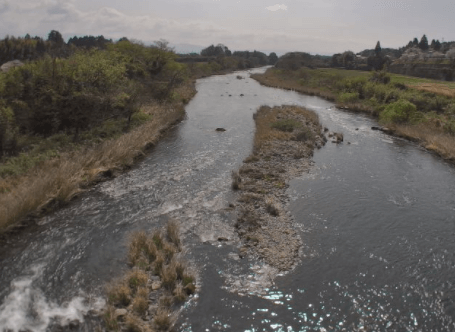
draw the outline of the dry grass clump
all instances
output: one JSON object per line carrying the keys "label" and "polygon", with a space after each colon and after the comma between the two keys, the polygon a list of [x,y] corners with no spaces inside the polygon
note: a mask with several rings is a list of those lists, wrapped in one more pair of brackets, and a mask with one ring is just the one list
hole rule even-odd
{"label": "dry grass clump", "polygon": [[148,298],[149,292],[147,288],[143,287],[138,289],[136,296],[132,304],[133,308],[134,311],[138,314],[142,316],[145,315],[146,312],[148,308]]}
{"label": "dry grass clump", "polygon": [[240,189],[240,186],[241,178],[238,172],[234,172],[234,170],[231,175],[232,177],[232,189],[236,190]]}
{"label": "dry grass clump", "polygon": [[178,283],[175,288],[173,292],[174,298],[177,303],[186,301],[187,295],[186,291],[183,286],[182,283]]}
{"label": "dry grass clump", "polygon": [[423,123],[416,125],[395,125],[391,128],[395,131],[395,133],[403,137],[414,140],[416,139],[426,148],[435,152],[446,160],[455,161],[455,137],[447,133],[441,132],[441,130],[428,123]]}
{"label": "dry grass clump", "polygon": [[273,216],[277,216],[279,215],[279,211],[276,205],[276,204],[272,198],[268,198],[267,200],[266,198],[266,211]]}
{"label": "dry grass clump", "polygon": [[137,317],[133,315],[128,315],[126,318],[125,328],[127,332],[143,332],[147,331],[141,323],[141,320]]}
{"label": "dry grass clump", "polygon": [[148,276],[145,272],[138,268],[137,268],[132,271],[128,273],[126,279],[131,290],[132,290],[134,294],[138,288],[146,286],[148,281]]}
{"label": "dry grass clump", "polygon": [[175,287],[177,279],[177,274],[174,263],[172,263],[163,268],[161,275],[162,279],[161,278],[163,287],[172,292]]}
{"label": "dry grass clump", "polygon": [[183,104],[178,103],[167,106],[159,105],[150,105],[146,111],[152,115],[152,120],[118,138],[106,141],[96,146],[61,154],[55,159],[46,161],[32,169],[22,176],[0,179],[0,232],[20,221],[31,213],[36,211],[41,212],[69,201],[89,184],[97,181],[104,174],[112,173],[112,170],[122,170],[133,164],[136,159],[144,154],[144,150],[156,143],[163,131],[177,121],[181,119],[184,114]]}
{"label": "dry grass clump", "polygon": [[109,285],[107,290],[108,294],[108,302],[112,304],[113,305],[123,306],[127,306],[130,304],[131,300],[132,293],[131,289],[123,280],[115,282],[114,282]]}
{"label": "dry grass clump", "polygon": [[[150,234],[142,231],[131,234],[129,241],[128,259],[133,268],[123,278],[112,283],[107,287],[108,297],[108,306],[104,314],[105,324],[109,330],[118,330],[118,326],[122,324],[115,316],[115,308],[125,308],[129,312],[126,323],[122,325],[128,331],[145,331],[150,328],[153,317],[155,327],[164,330],[168,329],[172,324],[170,310],[174,304],[183,303],[187,297],[195,292],[194,277],[188,270],[187,265],[178,258],[178,253],[181,249],[181,243],[179,233],[179,227],[177,221],[170,221],[165,228],[165,233],[156,230]],[[156,300],[157,296],[148,297],[153,290],[159,292],[159,300]],[[154,310],[147,310],[151,307],[158,307],[156,316],[152,317]]]}
{"label": "dry grass clump", "polygon": [[161,331],[165,331],[169,329],[171,326],[172,322],[170,311],[165,309],[159,309],[156,315],[155,314],[154,323],[156,328]]}
{"label": "dry grass clump", "polygon": [[108,305],[104,312],[103,316],[106,327],[109,330],[117,331],[119,328],[119,324],[116,317],[115,316],[115,309],[112,305]]}
{"label": "dry grass clump", "polygon": [[180,248],[179,228],[178,224],[175,220],[171,220],[167,223],[167,227],[166,228],[168,241],[172,243],[176,248]]}
{"label": "dry grass clump", "polygon": [[247,163],[251,163],[259,161],[260,159],[259,157],[253,154],[249,156],[242,162]]}

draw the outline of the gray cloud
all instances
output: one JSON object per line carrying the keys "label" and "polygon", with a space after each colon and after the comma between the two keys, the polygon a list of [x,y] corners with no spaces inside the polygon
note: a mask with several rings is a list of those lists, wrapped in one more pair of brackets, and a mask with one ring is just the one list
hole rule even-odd
{"label": "gray cloud", "polygon": [[119,0],[0,0],[0,31],[6,35],[23,35],[27,33],[45,36],[52,29],[58,30],[67,38],[76,35],[93,34],[115,39],[125,36],[149,42],[163,38],[175,43],[186,43],[205,46],[222,43],[233,49],[297,50],[322,53],[340,52],[350,49],[356,51],[374,47],[378,39],[383,47],[400,47],[416,36],[420,38],[425,32],[430,39],[435,38],[455,39],[451,32],[455,30],[455,24],[451,17],[455,9],[455,1],[440,0],[436,3],[429,3],[425,0],[320,0],[316,2],[311,0],[287,0],[287,5],[279,4],[264,9],[262,0],[243,0],[239,3],[225,0],[182,0],[145,2],[141,0],[131,0],[127,3]]}
{"label": "gray cloud", "polygon": [[277,4],[273,6],[266,7],[267,10],[272,11],[283,10],[287,10],[287,6],[283,4],[281,5]]}
{"label": "gray cloud", "polygon": [[5,13],[10,9],[10,5],[8,1],[4,0],[2,1],[0,1],[0,15]]}

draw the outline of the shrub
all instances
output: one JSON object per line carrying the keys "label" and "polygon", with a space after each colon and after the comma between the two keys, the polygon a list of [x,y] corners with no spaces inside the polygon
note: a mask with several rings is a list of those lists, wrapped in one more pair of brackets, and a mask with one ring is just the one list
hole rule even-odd
{"label": "shrub", "polygon": [[377,83],[386,84],[387,84],[390,82],[391,78],[389,74],[385,71],[383,70],[381,71],[375,71],[371,74],[370,81]]}
{"label": "shrub", "polygon": [[411,121],[416,114],[416,106],[410,102],[403,99],[397,101],[386,106],[384,111],[380,113],[380,120],[384,122],[403,123]]}
{"label": "shrub", "polygon": [[338,101],[345,104],[347,103],[351,103],[357,101],[359,98],[359,93],[357,92],[343,92],[345,93],[341,93],[338,97]]}

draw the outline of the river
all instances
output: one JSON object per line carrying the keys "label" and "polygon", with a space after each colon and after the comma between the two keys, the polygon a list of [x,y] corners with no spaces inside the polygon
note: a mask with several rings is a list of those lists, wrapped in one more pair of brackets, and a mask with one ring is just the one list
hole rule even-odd
{"label": "river", "polygon": [[[186,256],[197,273],[200,290],[181,311],[176,331],[455,331],[455,289],[455,171],[453,167],[414,144],[370,129],[377,122],[363,115],[337,110],[332,103],[319,98],[261,86],[245,71],[197,80],[197,96],[186,106],[187,118],[167,135],[144,160],[130,171],[110,181],[99,184],[66,207],[40,220],[38,224],[11,238],[0,246],[0,331],[92,331],[99,322],[91,313],[103,305],[104,285],[127,269],[126,246],[129,234],[134,230],[161,227],[170,217],[180,221]],[[317,112],[323,125],[344,135],[344,144],[329,144],[314,154],[314,165],[309,173],[291,181],[289,190],[289,208],[304,243],[301,262],[292,272],[275,276],[270,268],[253,259],[238,259],[239,242],[233,227],[235,215],[227,206],[236,199],[231,189],[231,174],[251,152],[254,129],[253,112],[263,104],[271,106],[285,104],[301,105]],[[228,237],[228,243],[217,242],[218,237]],[[226,132],[215,132],[216,127],[224,127]]]}

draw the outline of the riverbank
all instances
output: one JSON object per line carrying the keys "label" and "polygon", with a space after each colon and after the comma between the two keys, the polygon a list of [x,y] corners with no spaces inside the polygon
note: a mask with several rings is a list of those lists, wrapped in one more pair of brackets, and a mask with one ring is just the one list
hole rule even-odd
{"label": "riverbank", "polygon": [[266,106],[261,106],[254,116],[256,127],[253,152],[244,162],[238,171],[233,173],[233,189],[238,190],[237,209],[238,217],[235,228],[243,244],[239,252],[240,258],[250,254],[261,258],[271,266],[281,271],[290,270],[298,261],[300,248],[302,244],[300,237],[293,225],[293,220],[285,208],[288,199],[286,193],[289,179],[300,175],[309,170],[314,149],[325,144],[326,140],[316,114],[301,107],[285,106],[271,108]]}
{"label": "riverbank", "polygon": [[149,120],[136,128],[120,136],[105,140],[98,144],[90,144],[72,149],[70,147],[56,157],[42,162],[19,176],[12,176],[0,179],[0,233],[9,231],[14,227],[19,227],[31,221],[34,217],[42,215],[63,205],[80,193],[94,184],[112,177],[128,169],[143,156],[146,151],[154,146],[164,133],[176,123],[182,120],[185,114],[184,106],[196,93],[194,81],[189,81],[175,90],[181,98],[172,102],[162,104],[152,101],[144,107],[141,111]]}
{"label": "riverbank", "polygon": [[[446,89],[438,82],[432,83],[432,92],[421,89],[421,83],[423,79],[409,78],[399,75],[390,75],[383,73],[377,73],[332,69],[310,69],[302,68],[296,71],[288,71],[271,68],[265,73],[250,75],[262,85],[296,91],[306,94],[319,96],[332,101],[336,101],[337,107],[354,111],[366,113],[379,119],[382,124],[388,129],[388,133],[415,141],[425,148],[434,152],[446,160],[455,163],[455,103],[452,98],[448,97]],[[409,106],[409,110],[402,110],[402,100]]]}

